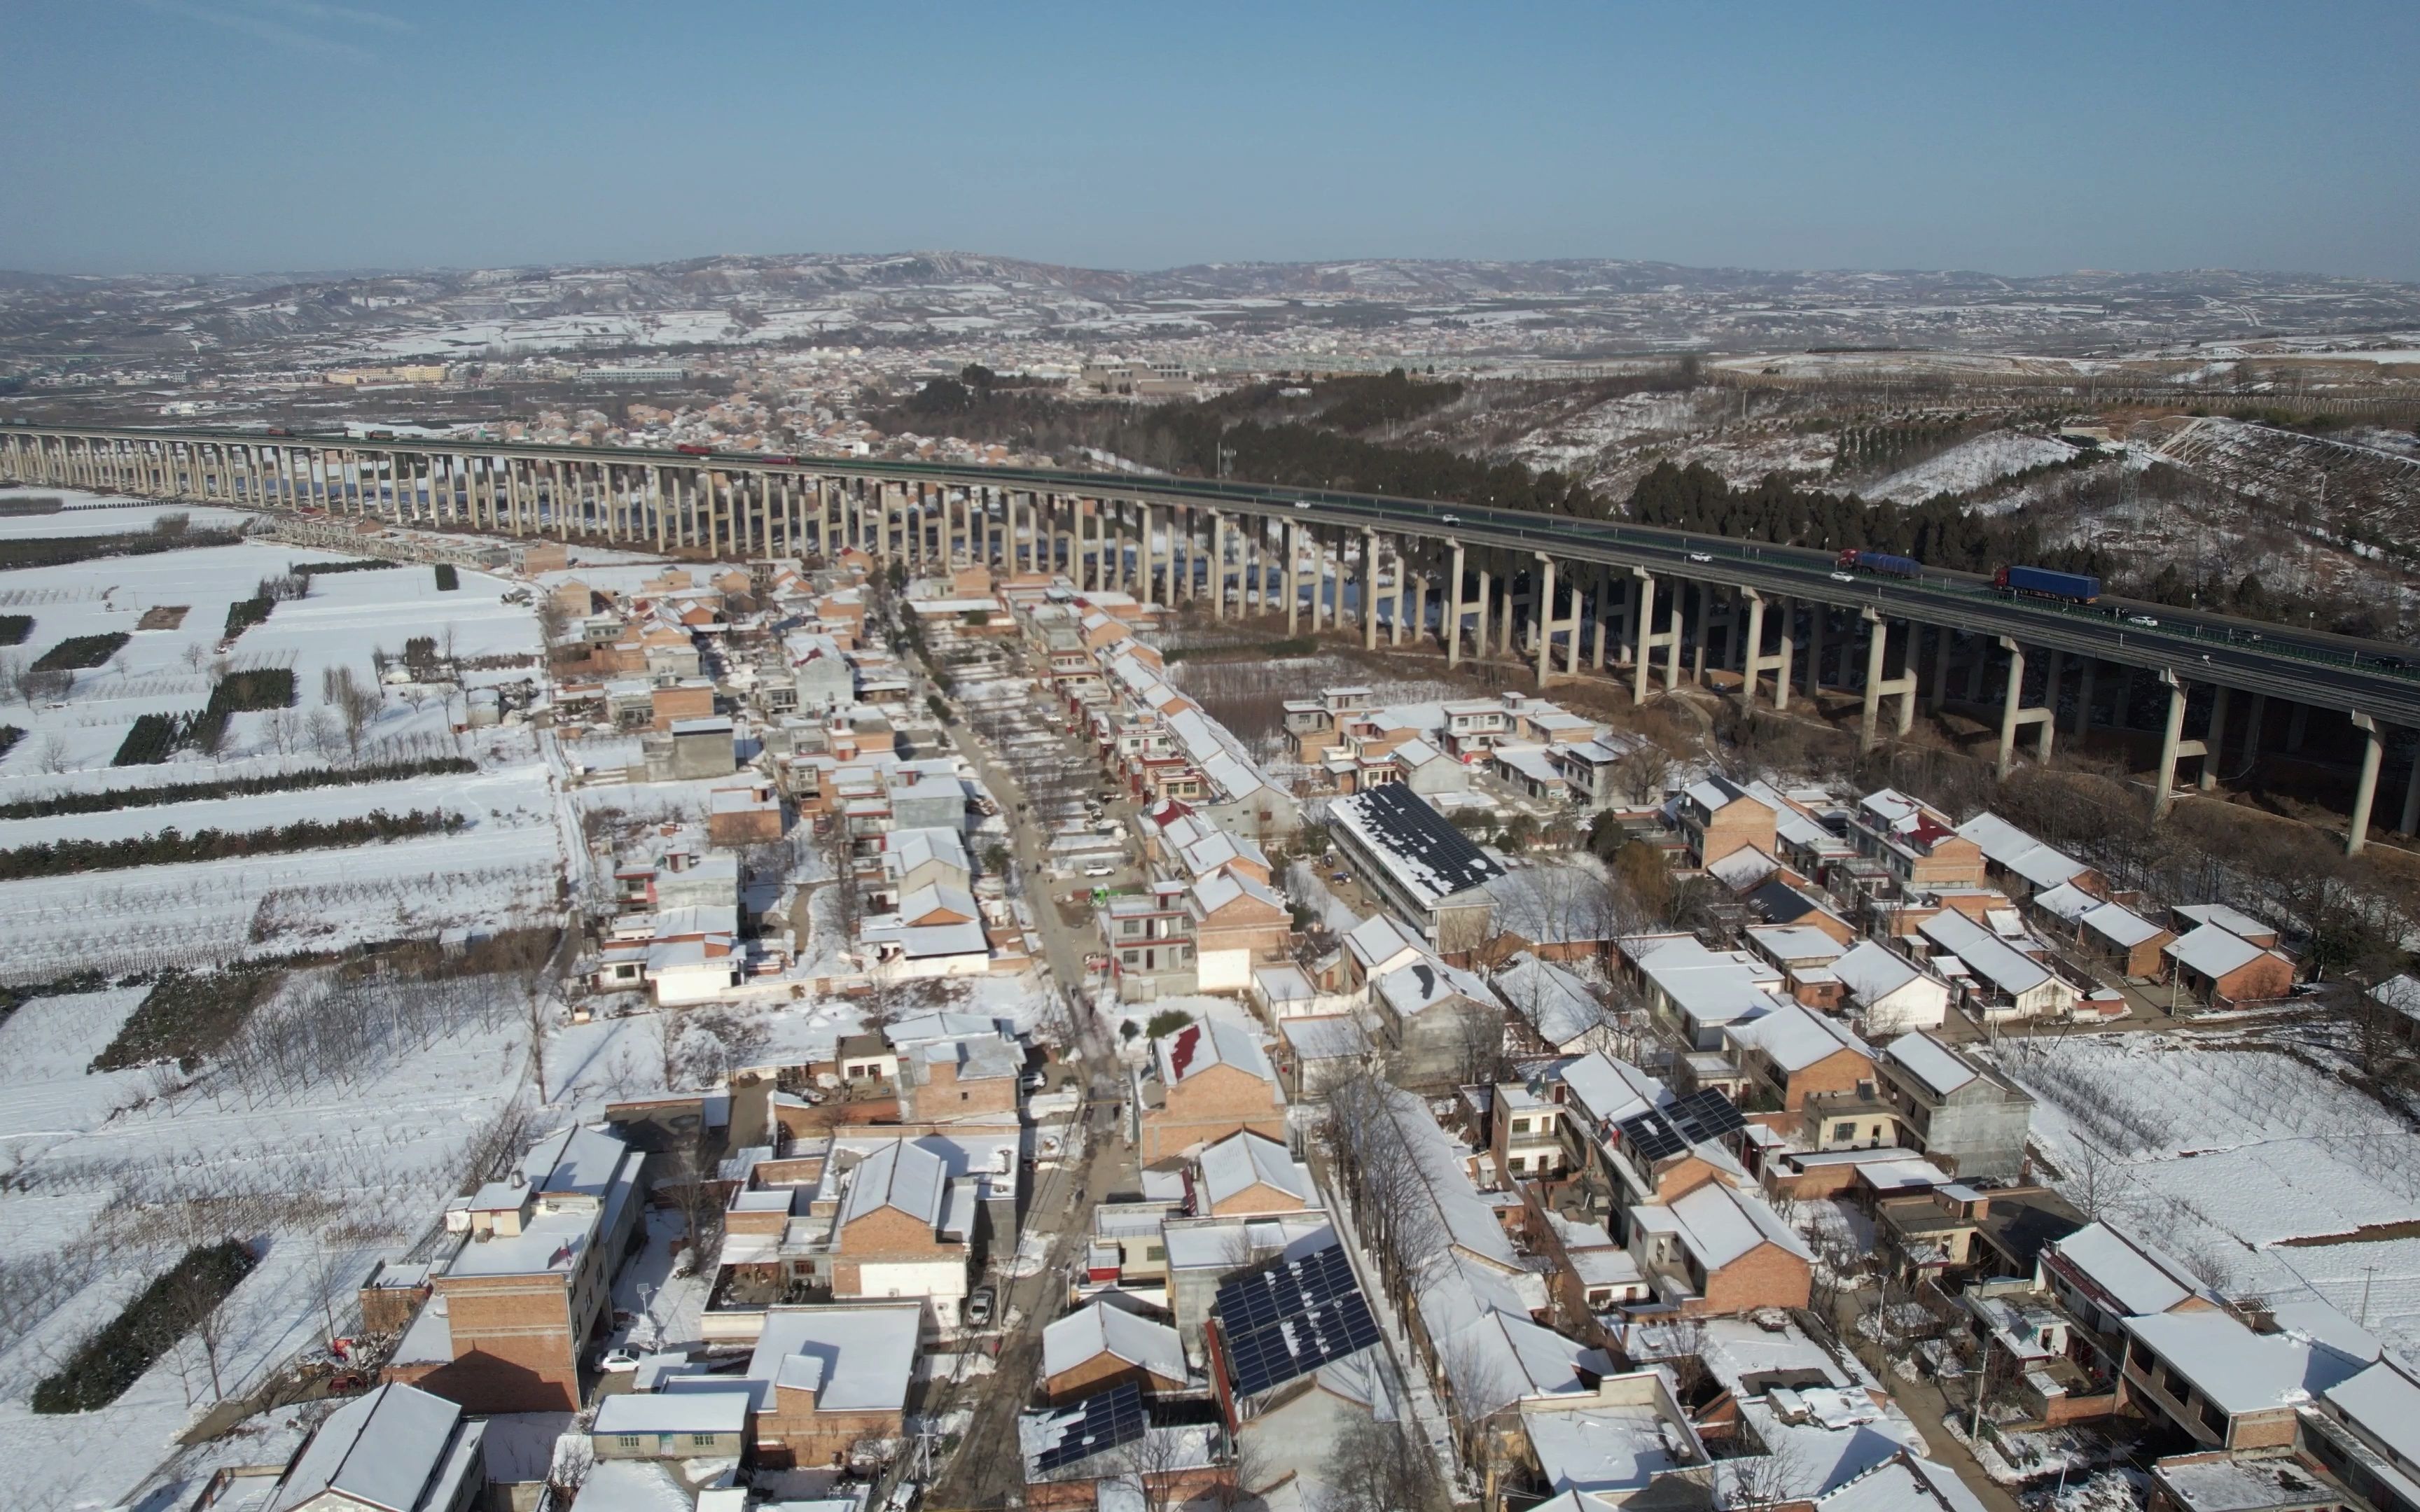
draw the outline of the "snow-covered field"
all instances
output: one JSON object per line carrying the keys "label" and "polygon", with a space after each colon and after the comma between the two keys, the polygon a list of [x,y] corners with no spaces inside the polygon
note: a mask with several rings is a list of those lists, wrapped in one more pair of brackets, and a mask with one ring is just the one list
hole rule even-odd
{"label": "snow-covered field", "polygon": [[[229,1301],[221,1385],[240,1395],[326,1332],[328,1314],[380,1256],[403,1252],[427,1227],[468,1170],[471,1149],[525,1092],[528,1048],[518,995],[479,980],[450,995],[334,999],[346,1024],[366,1026],[357,1052],[302,1076],[247,1076],[215,1060],[190,1079],[168,1067],[86,1071],[149,990],[145,983],[28,1000],[0,1026],[0,1453],[10,1464],[10,1508],[99,1507],[129,1499],[213,1394],[204,1356],[191,1340],[111,1406],[70,1421],[33,1415],[31,1387],[194,1242],[238,1235],[261,1259]],[[471,756],[478,772],[0,822],[0,847],[211,828],[240,830],[418,808],[463,814],[463,831],[397,842],[0,883],[0,972],[24,982],[95,967],[111,976],[231,959],[552,919],[573,818],[537,741],[526,728],[452,733],[459,703],[418,687],[389,690],[363,733],[364,757]],[[0,573],[0,610],[34,616],[26,658],[70,636],[127,631],[132,639],[102,667],[78,672],[65,697],[0,709],[0,719],[28,732],[0,768],[0,800],[273,773],[350,759],[302,728],[322,704],[322,670],[342,666],[375,688],[372,653],[428,634],[459,656],[535,656],[540,643],[531,609],[504,602],[504,580],[464,571],[459,590],[441,593],[426,565],[324,576],[235,643],[233,666],[294,669],[298,708],[237,716],[221,757],[187,751],[158,766],[108,764],[136,715],[199,711],[229,602],[251,596],[259,579],[327,552],[251,542]],[[144,528],[161,510],[147,507],[0,518],[0,534],[22,536]],[[329,989],[325,971],[291,976],[282,991],[300,1003]],[[176,628],[137,630],[145,610],[187,606]],[[192,509],[195,525],[241,517]]]}
{"label": "snow-covered field", "polygon": [[1916,503],[1944,492],[1966,492],[2033,467],[2065,461],[2075,455],[2074,448],[2052,439],[2010,431],[1994,431],[1970,440],[1857,491],[1869,500]]}
{"label": "snow-covered field", "polygon": [[2130,1034],[2009,1041],[1997,1058],[2040,1099],[2034,1136],[2067,1177],[2062,1189],[2081,1202],[2087,1192],[2107,1214],[2210,1274],[2226,1292],[2285,1301],[2314,1294],[2366,1325],[2406,1357],[2420,1357],[2420,1239],[2366,1237],[2363,1231],[2420,1221],[2420,1144],[2402,1122],[2362,1093],[2258,1041]]}

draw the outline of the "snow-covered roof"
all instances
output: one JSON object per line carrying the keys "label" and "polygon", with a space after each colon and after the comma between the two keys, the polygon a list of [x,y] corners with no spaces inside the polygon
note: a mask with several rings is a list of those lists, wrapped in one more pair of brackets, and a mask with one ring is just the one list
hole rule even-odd
{"label": "snow-covered roof", "polygon": [[1566,1046],[1604,1024],[1606,1014],[1586,983],[1572,973],[1525,951],[1517,954],[1497,972],[1494,982],[1497,995],[1530,1025],[1547,1046]]}
{"label": "snow-covered roof", "polygon": [[2163,952],[2200,975],[2212,979],[2221,978],[2260,958],[2267,951],[2217,924],[2205,922],[2165,947]]}
{"label": "snow-covered roof", "polygon": [[2273,926],[2228,904],[2213,903],[2177,905],[2172,911],[2178,916],[2203,925],[2213,925],[2244,938],[2273,936],[2277,933]]}
{"label": "snow-covered roof", "polygon": [[1779,869],[1778,861],[1760,847],[1753,845],[1743,845],[1708,863],[1705,868],[1707,874],[1733,892],[1745,891],[1775,874]]}
{"label": "snow-covered roof", "polygon": [[752,1396],[747,1384],[737,1378],[722,1378],[728,1389],[617,1394],[604,1397],[595,1415],[592,1431],[597,1435],[676,1433],[681,1434],[737,1434],[744,1431]]}
{"label": "snow-covered roof", "polygon": [[1947,1467],[1918,1455],[1904,1452],[1841,1484],[1814,1501],[1819,1512],[1985,1512],[1985,1504]]}
{"label": "snow-covered roof", "polygon": [[1203,917],[1214,915],[1239,900],[1250,900],[1280,913],[1285,911],[1283,901],[1269,887],[1249,875],[1228,872],[1218,872],[1196,879],[1191,885],[1195,899]]}
{"label": "snow-covered roof", "polygon": [[1720,1180],[1708,1180],[1668,1205],[1684,1242],[1709,1272],[1727,1265],[1768,1242],[1802,1259],[1812,1261],[1804,1242],[1761,1199],[1751,1194],[1735,1192]]}
{"label": "snow-covered roof", "polygon": [[2131,948],[2146,943],[2166,933],[2161,927],[2115,903],[2100,903],[2084,913],[2079,921],[2082,927],[2123,948]]}
{"label": "snow-covered roof", "polygon": [[1660,1104],[1669,1094],[1663,1083],[1636,1065],[1594,1051],[1561,1067],[1559,1074],[1584,1112],[1601,1124],[1608,1120],[1618,1121]]}
{"label": "snow-covered roof", "polygon": [[2050,847],[2024,830],[1987,811],[1955,827],[1958,834],[1975,842],[1990,862],[2021,876],[2039,889],[2060,886],[2091,868]]}
{"label": "snow-covered roof", "polygon": [[2326,1399],[2350,1420],[2359,1424],[2372,1438],[2393,1449],[2408,1464],[2420,1464],[2420,1382],[2390,1362],[2383,1360],[2324,1391]]}
{"label": "snow-covered roof", "polygon": [[1791,1001],[1784,1001],[1768,1012],[1727,1025],[1724,1032],[1735,1042],[1762,1050],[1783,1072],[1795,1073],[1844,1051],[1871,1061],[1872,1048],[1838,1022]]}
{"label": "snow-covered roof", "polygon": [[383,1512],[419,1512],[426,1507],[450,1508],[475,1455],[481,1427],[473,1424],[457,1440],[462,1411],[455,1402],[406,1384],[385,1384],[334,1411],[320,1426],[279,1489],[270,1512],[283,1512],[331,1491]]}
{"label": "snow-covered roof", "polygon": [[2048,1249],[2058,1262],[2087,1278],[2127,1315],[2145,1316],[2164,1313],[2195,1294],[2191,1284],[2180,1278],[2163,1257],[2155,1257],[2103,1223],[2095,1222],[2048,1244]]}
{"label": "snow-covered roof", "polygon": [[1363,920],[1344,935],[1344,944],[1366,973],[1385,966],[1404,951],[1424,953],[1421,944],[1410,935],[1390,915],[1379,912]]}
{"label": "snow-covered roof", "polygon": [[1105,1353],[1171,1381],[1184,1382],[1188,1377],[1182,1342],[1176,1330],[1099,1300],[1053,1321],[1044,1331],[1044,1374],[1054,1378]]}
{"label": "snow-covered roof", "polygon": [[844,1225],[890,1207],[938,1227],[946,1205],[948,1168],[939,1153],[901,1138],[886,1140],[855,1165],[839,1218]]}
{"label": "snow-covered roof", "polygon": [[1280,1022],[1280,1031],[1297,1057],[1304,1060],[1357,1057],[1370,1049],[1368,1036],[1349,1014],[1285,1018]]}
{"label": "snow-covered roof", "polygon": [[1253,1032],[1240,1026],[1213,1015],[1162,1036],[1152,1043],[1161,1084],[1171,1088],[1213,1066],[1228,1065],[1264,1080],[1275,1082],[1275,1071]]}
{"label": "snow-covered roof", "polygon": [[1345,830],[1406,889],[1429,904],[1481,886],[1505,870],[1409,788],[1399,783],[1381,786],[1331,802],[1328,811],[1331,824]]}
{"label": "snow-covered roof", "polygon": [[2134,1339],[2174,1368],[2229,1416],[2302,1405],[2357,1376],[2367,1364],[2309,1338],[2290,1334],[2258,1334],[2223,1310],[2172,1312],[2124,1319],[2124,1326]]}
{"label": "snow-covered roof", "polygon": [[1945,910],[1924,920],[1918,931],[1936,946],[1956,955],[1971,971],[2013,998],[2028,993],[2054,980],[2055,974],[2038,961],[2009,945],[2006,941],[1958,913]]}
{"label": "snow-covered roof", "polygon": [[1848,949],[1823,931],[1808,926],[1763,926],[1746,930],[1747,936],[1769,958],[1787,964],[1801,963],[1831,963],[1846,953]]}
{"label": "snow-covered roof", "polygon": [[817,1412],[893,1412],[905,1405],[917,1351],[922,1304],[909,1303],[861,1306],[826,1304],[768,1307],[745,1379],[749,1381],[760,1407],[768,1407],[776,1382],[804,1385],[813,1374]]}
{"label": "snow-covered roof", "polygon": [[1637,1491],[1644,1489],[1652,1478],[1692,1461],[1675,1457],[1672,1447],[1681,1441],[1678,1424],[1668,1424],[1654,1405],[1607,1402],[1576,1409],[1558,1404],[1522,1412],[1522,1426],[1545,1481],[1559,1491],[1578,1490]]}
{"label": "snow-covered roof", "polygon": [[1717,1026],[1769,1010],[1778,1000],[1766,985],[1778,982],[1778,974],[1742,952],[1709,950],[1692,935],[1676,934],[1635,938],[1621,942],[1623,950],[1681,1012],[1699,1026]]}
{"label": "snow-covered roof", "polygon": [[1921,1080],[1937,1096],[1946,1097],[1977,1079],[1980,1073],[1947,1046],[1929,1035],[1917,1031],[1891,1040],[1885,1048],[1885,1055]]}
{"label": "snow-covered roof", "polygon": [[1497,1000],[1484,980],[1469,971],[1447,964],[1434,957],[1425,955],[1379,978],[1374,985],[1377,995],[1400,1016],[1409,1018],[1458,995],[1494,1009]]}
{"label": "snow-covered roof", "polygon": [[1203,1183],[1214,1205],[1224,1202],[1259,1184],[1291,1196],[1309,1207],[1318,1200],[1308,1166],[1292,1159],[1286,1146],[1248,1130],[1239,1132],[1204,1148],[1199,1159]]}
{"label": "snow-covered roof", "polygon": [[1878,942],[1866,939],[1830,964],[1833,972],[1859,1003],[1870,1004],[1888,996],[1923,974],[1915,965]]}

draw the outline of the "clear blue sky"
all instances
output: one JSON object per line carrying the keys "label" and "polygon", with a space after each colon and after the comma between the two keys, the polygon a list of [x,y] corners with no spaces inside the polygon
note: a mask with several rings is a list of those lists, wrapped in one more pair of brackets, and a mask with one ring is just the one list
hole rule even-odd
{"label": "clear blue sky", "polygon": [[721,0],[0,0],[0,267],[63,271],[300,270],[666,259],[725,253],[958,249],[1121,269],[1244,258],[1617,256],[1764,268],[1968,268],[2006,272],[2227,267],[2420,277],[2420,4],[1611,5],[927,5]]}

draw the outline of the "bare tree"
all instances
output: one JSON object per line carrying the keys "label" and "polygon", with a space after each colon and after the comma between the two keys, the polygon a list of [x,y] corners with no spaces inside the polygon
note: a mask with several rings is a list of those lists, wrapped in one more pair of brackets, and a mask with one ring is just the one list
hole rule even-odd
{"label": "bare tree", "polygon": [[376,718],[384,700],[377,685],[363,685],[349,666],[333,666],[323,670],[323,702],[333,710],[342,728],[348,752],[358,760],[365,730]]}
{"label": "bare tree", "polygon": [[1115,1451],[1114,1461],[1139,1490],[1139,1500],[1145,1512],[1171,1512],[1187,1500],[1183,1492],[1184,1472],[1196,1467],[1188,1433],[1171,1428],[1148,1427],[1143,1435]]}
{"label": "bare tree", "polygon": [[37,764],[41,772],[52,775],[63,774],[71,768],[66,741],[56,733],[45,733],[36,750]]}
{"label": "bare tree", "polygon": [[557,1440],[546,1484],[553,1505],[570,1506],[594,1470],[595,1457],[591,1441],[585,1433],[566,1433]]}
{"label": "bare tree", "polygon": [[231,1325],[225,1307],[225,1294],[220,1290],[215,1274],[209,1266],[180,1266],[170,1273],[169,1304],[192,1348],[197,1351],[208,1376],[214,1404],[225,1396],[223,1365]]}
{"label": "bare tree", "polygon": [[1320,1512],[1443,1512],[1451,1504],[1429,1446],[1419,1441],[1401,1419],[1384,1422],[1356,1414],[1334,1437],[1321,1474],[1330,1492]]}

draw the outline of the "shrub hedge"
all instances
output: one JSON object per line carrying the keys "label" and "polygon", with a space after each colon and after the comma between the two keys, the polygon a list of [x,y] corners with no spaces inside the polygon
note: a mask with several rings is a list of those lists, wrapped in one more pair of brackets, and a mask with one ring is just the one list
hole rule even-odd
{"label": "shrub hedge", "polygon": [[[50,797],[0,803],[0,820],[36,818],[114,811],[123,809],[402,779],[422,776],[464,774],[477,771],[477,763],[470,758],[445,757],[359,766],[315,768],[271,776],[157,785],[148,787],[62,793]],[[0,727],[0,754],[5,754],[13,727]]]}
{"label": "shrub hedge", "polygon": [[428,834],[458,832],[469,821],[457,812],[414,810],[396,815],[380,809],[367,814],[327,821],[302,820],[279,827],[240,831],[203,828],[188,836],[172,827],[150,834],[108,841],[64,840],[0,850],[0,881],[153,865],[212,860],[327,848],[344,848]]}
{"label": "shrub hedge", "polygon": [[97,668],[104,664],[132,639],[130,632],[112,632],[103,634],[71,637],[54,645],[31,665],[34,671],[69,671]]}
{"label": "shrub hedge", "polygon": [[32,1395],[31,1407],[37,1413],[54,1414],[94,1411],[116,1400],[253,1270],[257,1261],[246,1245],[233,1239],[191,1248],[167,1273],[156,1279],[112,1320],[85,1340],[57,1372],[39,1382]]}

